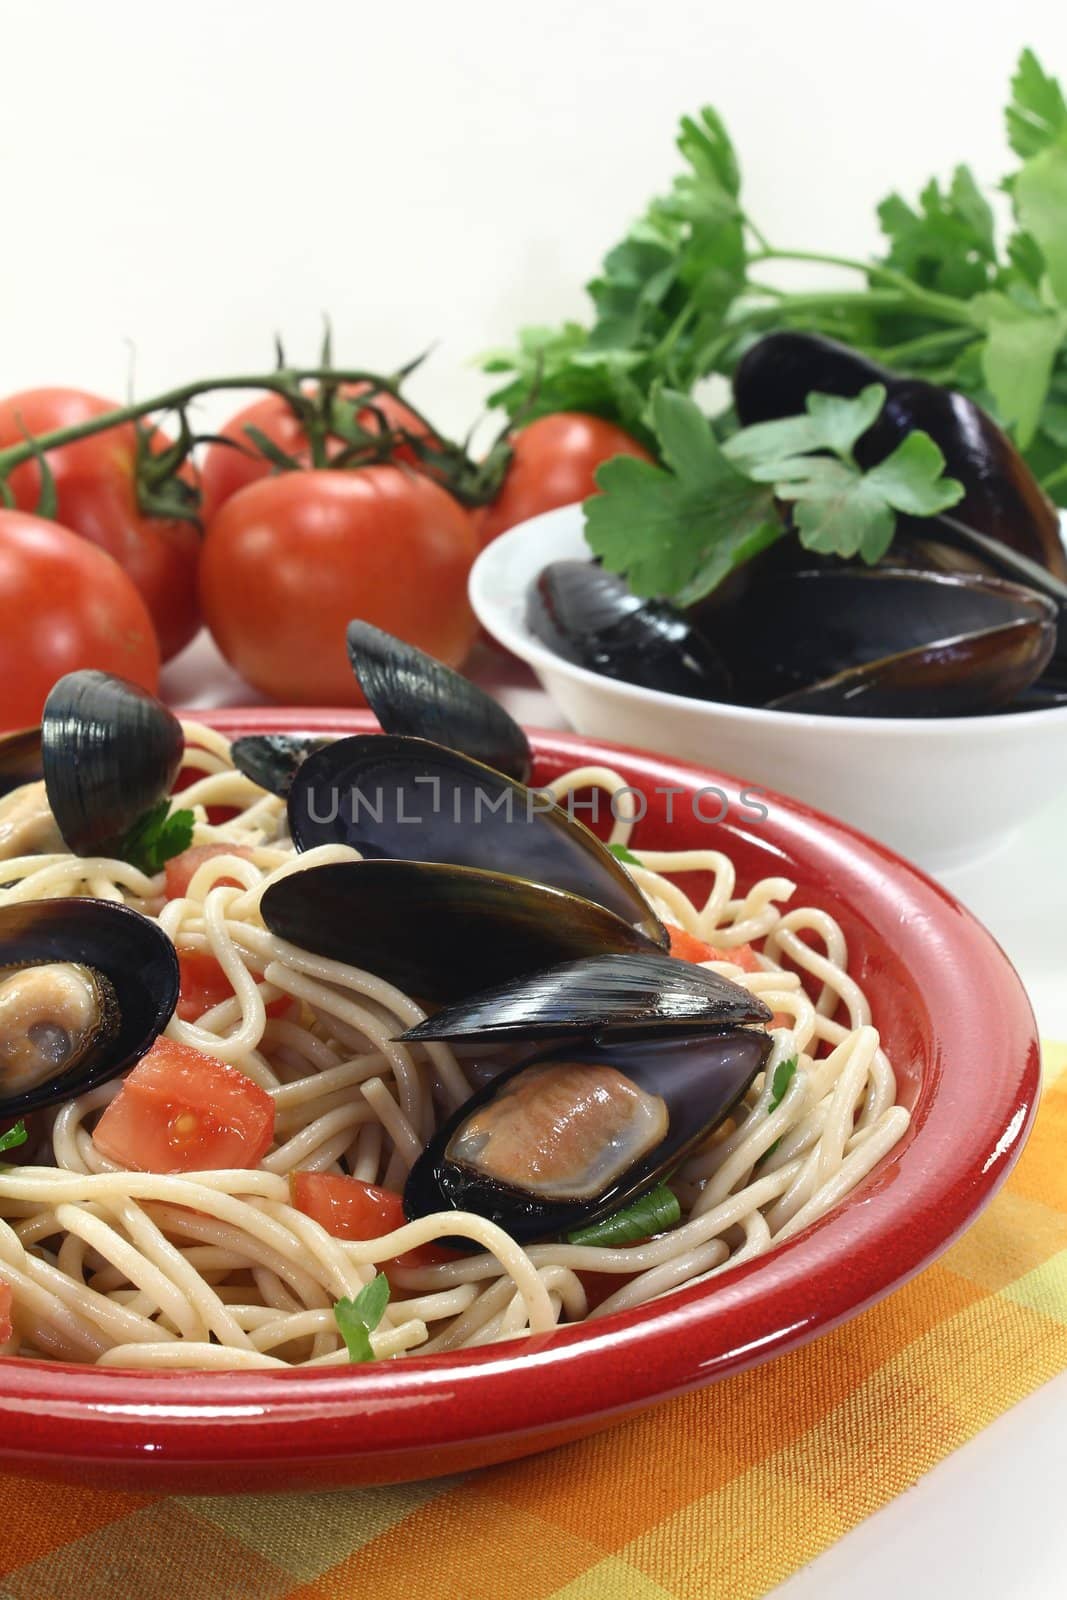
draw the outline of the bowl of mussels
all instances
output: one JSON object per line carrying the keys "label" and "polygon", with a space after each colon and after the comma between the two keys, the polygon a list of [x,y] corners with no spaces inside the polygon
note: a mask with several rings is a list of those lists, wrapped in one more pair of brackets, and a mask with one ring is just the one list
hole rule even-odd
{"label": "bowl of mussels", "polygon": [[[971,400],[951,390],[881,369],[851,349],[815,335],[777,332],[762,339],[743,356],[733,379],[734,435],[698,430],[693,402],[674,397],[674,437],[660,432],[664,467],[618,460],[600,471],[601,496],[523,523],[486,547],[471,576],[471,601],[488,633],[529,665],[577,731],[717,766],[756,786],[766,784],[840,817],[934,870],[963,865],[995,850],[1067,786],[1067,558],[1060,515],[1005,432]],[[684,569],[685,582],[655,585]]]}

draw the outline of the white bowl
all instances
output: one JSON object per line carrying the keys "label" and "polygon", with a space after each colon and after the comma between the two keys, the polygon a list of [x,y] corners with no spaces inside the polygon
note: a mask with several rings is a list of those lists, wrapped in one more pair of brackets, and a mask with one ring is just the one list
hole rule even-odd
{"label": "white bowl", "polygon": [[588,557],[580,505],[572,505],[525,522],[495,540],[480,555],[471,573],[470,596],[480,622],[499,643],[529,664],[572,726],[582,733],[703,763],[793,796],[849,822],[934,871],[973,861],[999,847],[1067,784],[1067,707],[982,717],[913,719],[843,718],[749,708],[685,698],[623,683],[568,663],[533,637],[524,624],[528,586],[550,560]]}

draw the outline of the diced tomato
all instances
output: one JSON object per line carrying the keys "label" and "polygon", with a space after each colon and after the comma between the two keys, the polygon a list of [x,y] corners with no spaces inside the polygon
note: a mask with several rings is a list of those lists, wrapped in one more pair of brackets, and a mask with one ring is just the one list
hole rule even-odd
{"label": "diced tomato", "polygon": [[[350,1240],[367,1240],[381,1237],[404,1225],[406,1221],[400,1194],[346,1175],[298,1171],[290,1175],[292,1202],[296,1208],[315,1220],[334,1237]],[[430,1242],[380,1264],[388,1276],[389,1268],[422,1268],[457,1259],[456,1253]]]}
{"label": "diced tomato", "polygon": [[6,1341],[11,1338],[12,1330],[11,1310],[12,1304],[12,1289],[8,1283],[0,1281],[0,1342]]}
{"label": "diced tomato", "polygon": [[[217,960],[207,952],[191,951],[179,951],[180,991],[177,1012],[180,1019],[187,1022],[195,1022],[208,1010],[232,998],[234,992],[223,969]],[[267,1018],[284,1016],[289,1010],[292,1002],[289,996],[281,996],[266,1006]]]}
{"label": "diced tomato", "polygon": [[758,957],[749,943],[727,949],[720,949],[698,939],[681,928],[667,922],[666,927],[670,937],[670,955],[692,963],[701,963],[709,961],[728,961],[747,972],[760,971]]}
{"label": "diced tomato", "polygon": [[[243,846],[226,844],[206,844],[191,847],[168,861],[165,868],[165,891],[167,899],[181,898],[187,895],[190,883],[196,871],[206,861],[222,855],[232,855],[248,860],[252,860],[252,851]],[[239,880],[229,876],[224,876],[216,880],[216,886],[220,885],[240,887]]]}
{"label": "diced tomato", "polygon": [[254,1167],[271,1146],[274,1124],[274,1103],[270,1095],[239,1070],[187,1046],[161,1036],[127,1077],[117,1097],[105,1109],[93,1133],[94,1144],[107,1158],[134,1170],[164,1173]]}

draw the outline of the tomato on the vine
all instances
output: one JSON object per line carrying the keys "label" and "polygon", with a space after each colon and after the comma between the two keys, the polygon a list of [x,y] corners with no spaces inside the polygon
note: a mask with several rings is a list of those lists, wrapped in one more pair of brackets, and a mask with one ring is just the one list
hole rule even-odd
{"label": "tomato on the vine", "polygon": [[[220,438],[234,441],[234,445],[212,443],[204,453],[200,477],[203,521],[207,524],[226,501],[246,485],[272,475],[276,468],[245,431],[250,427],[262,434],[274,447],[303,466],[311,466],[311,451],[305,428],[290,402],[281,394],[270,393],[236,413],[218,432]],[[401,429],[417,437],[427,437],[426,426],[400,399],[385,391],[378,393],[357,415],[357,423],[371,433]],[[400,442],[392,453],[392,460],[415,465],[416,458],[411,446]],[[358,399],[367,392],[368,384],[340,384],[338,392],[347,399]],[[327,458],[332,461],[348,445],[331,435],[326,442]]]}
{"label": "tomato on the vine", "polygon": [[[47,452],[46,460],[55,482],[57,497],[56,522],[105,550],[127,572],[149,608],[165,661],[190,641],[199,627],[196,578],[200,539],[197,524],[180,518],[146,515],[139,509],[136,484],[137,434],[134,423],[126,423]],[[0,448],[23,443],[27,437],[78,424],[116,408],[113,403],[74,389],[44,388],[19,393],[0,401]],[[35,459],[14,468],[7,479],[19,509],[33,513],[40,497],[40,470]],[[150,440],[155,454],[171,442],[155,429]]]}
{"label": "tomato on the vine", "polygon": [[222,653],[247,682],[271,697],[296,703],[364,705],[347,657],[344,629],[353,617],[367,620],[454,666],[463,662],[478,629],[467,599],[467,578],[478,547],[470,515],[444,490],[421,474],[397,466],[374,466],[355,470],[293,470],[253,483],[228,500],[207,527],[201,563],[201,596],[205,619]]}
{"label": "tomato on the vine", "polygon": [[596,492],[594,473],[601,464],[617,455],[628,455],[650,462],[653,458],[639,442],[616,425],[598,417],[578,412],[562,412],[544,416],[517,430],[508,440],[514,452],[501,488],[494,501],[474,514],[479,541],[482,548],[508,529],[536,515],[585,499]]}
{"label": "tomato on the vine", "polygon": [[28,727],[39,722],[45,698],[56,679],[68,671],[89,667],[111,672],[154,692],[158,686],[159,648],[147,607],[128,576],[111,557],[87,540],[53,522],[16,511],[0,510],[0,731]]}

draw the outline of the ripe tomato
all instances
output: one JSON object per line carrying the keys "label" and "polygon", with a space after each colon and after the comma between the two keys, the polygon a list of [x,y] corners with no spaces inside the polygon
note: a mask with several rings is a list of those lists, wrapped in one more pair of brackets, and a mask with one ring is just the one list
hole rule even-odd
{"label": "ripe tomato", "polygon": [[[58,505],[55,521],[109,552],[128,574],[146,602],[158,636],[162,658],[167,660],[189,642],[199,627],[196,579],[200,540],[196,525],[185,520],[144,516],[138,507],[135,482],[136,429],[131,422],[46,453],[56,486]],[[47,388],[23,392],[0,401],[0,448],[22,442],[27,432],[34,435],[80,423],[115,408],[115,403],[75,390]],[[41,473],[32,459],[10,473],[9,483],[19,509],[32,512],[38,501]],[[157,431],[152,445],[161,449],[170,442]]]}
{"label": "ripe tomato", "polygon": [[[180,977],[180,989],[177,1012],[180,1019],[187,1022],[195,1022],[213,1007],[233,998],[234,991],[224,970],[217,960],[207,952],[180,950],[178,954]],[[283,995],[266,1006],[266,1015],[271,1018],[283,1016],[289,1011],[292,1002],[289,997]]]}
{"label": "ripe tomato", "polygon": [[[241,450],[214,443],[206,450],[201,469],[202,518],[207,524],[223,503],[244,486],[273,474],[275,470],[268,458],[257,451],[245,430],[253,426],[283,452],[309,467],[312,459],[304,427],[283,395],[269,394],[240,411],[219,430],[220,436],[240,443]],[[411,410],[393,395],[376,394],[370,407],[357,415],[360,425],[371,432],[382,432],[382,421],[389,428],[402,428],[422,438],[427,430]],[[341,384],[340,393],[349,398],[358,398],[369,387],[364,384]],[[400,445],[393,459],[413,464],[417,458],[408,445]],[[329,459],[346,447],[343,441],[332,438],[326,442]]]}
{"label": "ripe tomato", "polygon": [[614,424],[594,416],[576,412],[562,412],[542,417],[518,430],[510,439],[514,454],[497,499],[474,514],[481,548],[515,525],[544,512],[585,499],[596,492],[595,469],[616,455],[629,455],[648,462],[653,459],[639,442]]}
{"label": "ripe tomato", "polygon": [[128,1075],[117,1097],[106,1107],[91,1137],[103,1155],[129,1169],[161,1173],[255,1167],[272,1144],[274,1121],[274,1102],[270,1095],[239,1070],[183,1044],[161,1036]]}
{"label": "ripe tomato", "polygon": [[697,964],[710,961],[728,961],[747,972],[761,971],[760,964],[752,945],[747,943],[727,949],[721,949],[710,945],[667,921],[666,926],[670,939],[670,954],[678,959]]}
{"label": "ripe tomato", "polygon": [[[204,862],[222,855],[231,855],[248,860],[252,860],[252,851],[246,847],[222,843],[192,846],[166,862],[165,869],[165,893],[168,900],[185,897],[195,873]],[[231,876],[224,876],[215,880],[215,886],[240,886],[239,880]]]}
{"label": "ripe tomato", "polygon": [[[334,1237],[351,1240],[378,1239],[406,1224],[401,1196],[391,1190],[345,1175],[298,1171],[289,1175],[293,1206],[314,1219]],[[390,1268],[413,1268],[430,1266],[456,1259],[456,1253],[429,1242],[380,1264],[387,1275]]]}
{"label": "ripe tomato", "polygon": [[440,487],[418,474],[389,465],[354,471],[298,470],[255,482],[230,499],[208,526],[201,562],[201,591],[204,617],[223,654],[248,682],[267,695],[294,703],[365,704],[346,656],[345,627],[353,617],[369,621],[455,667],[465,658],[477,629],[467,598],[467,579],[477,548],[470,515]]}
{"label": "ripe tomato", "polygon": [[110,556],[58,524],[16,511],[0,510],[0,731],[38,724],[45,698],[58,676],[85,667],[111,672],[154,692],[158,686],[159,648],[147,607],[128,577]]}

